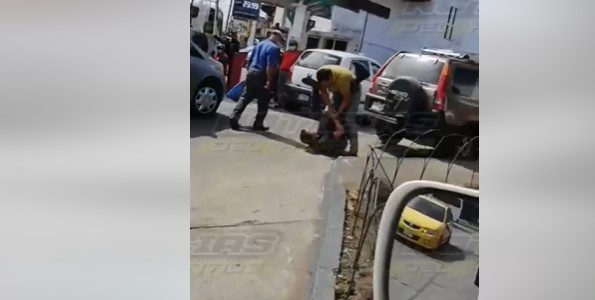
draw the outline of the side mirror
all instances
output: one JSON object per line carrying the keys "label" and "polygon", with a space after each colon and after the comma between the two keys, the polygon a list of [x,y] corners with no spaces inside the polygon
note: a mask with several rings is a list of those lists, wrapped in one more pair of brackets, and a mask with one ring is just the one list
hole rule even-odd
{"label": "side mirror", "polygon": [[460,95],[460,89],[458,87],[454,86],[453,85],[451,89],[454,94],[459,95]]}
{"label": "side mirror", "polygon": [[192,6],[190,8],[190,18],[194,18],[198,17],[199,13],[199,11],[200,11],[198,7]]}
{"label": "side mirror", "polygon": [[[441,198],[456,197],[472,203],[479,204],[479,191],[472,189],[439,182],[419,180],[406,182],[395,189],[390,195],[384,207],[379,225],[375,247],[373,269],[373,291],[374,299],[381,300],[389,300],[389,285],[397,276],[391,272],[391,262],[395,263],[397,260],[393,259],[393,253],[396,253],[395,236],[401,229],[401,224],[412,225],[414,229],[416,224],[410,224],[410,222],[400,218],[407,214],[403,212],[411,213],[411,209],[418,209],[417,204],[408,205],[410,201],[422,198],[428,199],[427,195],[432,194],[431,198]],[[469,276],[460,278],[467,284],[471,286],[478,285],[478,275],[473,277],[474,269]],[[417,271],[433,272],[426,266]],[[418,218],[420,214],[415,212],[410,220]],[[459,249],[459,254],[466,256],[466,251]],[[409,236],[421,241],[424,237]],[[445,245],[452,245],[453,241],[447,241]],[[445,260],[455,260],[456,258],[451,256]],[[478,297],[466,295],[459,298]],[[441,214],[434,214],[434,218],[439,218]],[[393,295],[393,299],[399,299],[399,295]],[[390,288],[391,292],[395,292],[395,286]],[[432,214],[433,209],[425,208]],[[429,200],[435,203],[437,200]],[[430,224],[434,222],[426,222]]]}

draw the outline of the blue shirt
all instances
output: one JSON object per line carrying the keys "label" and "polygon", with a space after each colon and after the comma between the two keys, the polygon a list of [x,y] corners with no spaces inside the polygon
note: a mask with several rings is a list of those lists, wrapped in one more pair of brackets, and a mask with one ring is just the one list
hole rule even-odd
{"label": "blue shirt", "polygon": [[253,69],[262,71],[266,71],[267,68],[271,66],[278,66],[279,63],[280,51],[279,47],[272,41],[269,38],[257,44],[254,48],[253,48],[249,63],[249,69]]}

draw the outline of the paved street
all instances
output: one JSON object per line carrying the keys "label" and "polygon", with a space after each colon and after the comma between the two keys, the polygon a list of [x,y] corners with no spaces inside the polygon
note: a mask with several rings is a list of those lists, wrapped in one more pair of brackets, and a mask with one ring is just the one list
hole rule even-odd
{"label": "paved street", "polygon": [[410,300],[432,300],[436,299],[447,300],[477,300],[479,290],[474,284],[475,277],[479,262],[479,233],[469,233],[455,228],[450,245],[443,250],[434,254],[423,253],[399,241],[395,241],[390,271],[391,277],[389,294],[391,299]]}
{"label": "paved street", "polygon": [[[228,129],[228,117],[235,103],[224,101],[219,110],[219,117],[210,119],[192,119],[191,124],[191,298],[196,300],[259,299],[306,299],[311,289],[313,273],[322,237],[325,212],[321,211],[323,178],[331,166],[331,158],[306,153],[298,138],[300,129],[315,127],[317,123],[312,120],[284,112],[270,111],[265,123],[272,128],[269,133],[235,132]],[[369,145],[378,143],[375,135],[362,130],[360,134],[360,157],[346,159],[341,175],[345,184],[351,189],[359,182]],[[421,158],[406,158],[398,177],[398,182],[419,177]],[[447,164],[437,160],[430,164],[426,175],[436,180],[444,175]],[[451,177],[464,183],[469,180],[470,170],[460,166],[454,166]],[[256,109],[255,105],[250,105],[241,120],[242,125],[251,125]],[[389,170],[394,170],[396,159],[388,152],[383,159]],[[409,262],[420,261],[418,255],[407,258]],[[447,276],[436,276],[435,280],[446,280]],[[471,262],[473,256],[467,255]],[[337,236],[329,239],[341,239]]]}

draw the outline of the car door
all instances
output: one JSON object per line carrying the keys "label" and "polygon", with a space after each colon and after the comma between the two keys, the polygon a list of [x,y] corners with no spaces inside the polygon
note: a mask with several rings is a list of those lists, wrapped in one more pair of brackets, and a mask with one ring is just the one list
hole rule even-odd
{"label": "car door", "polygon": [[453,217],[452,209],[449,207],[447,207],[445,223],[446,223],[446,234],[444,234],[443,238],[443,242],[449,238],[452,233],[452,223],[454,218]]}
{"label": "car door", "polygon": [[[357,63],[361,64],[361,65],[366,67],[368,73],[372,74],[372,73],[369,60],[361,59],[352,59],[350,66],[350,70],[355,72],[355,68],[354,64]],[[365,100],[365,95],[371,84],[370,78],[367,79],[361,82],[362,91],[360,97],[360,103],[364,104]]]}

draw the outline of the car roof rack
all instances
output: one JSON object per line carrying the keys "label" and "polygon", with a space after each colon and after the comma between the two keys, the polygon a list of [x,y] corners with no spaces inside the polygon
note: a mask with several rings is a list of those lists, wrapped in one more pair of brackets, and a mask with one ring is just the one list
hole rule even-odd
{"label": "car roof rack", "polygon": [[466,53],[458,53],[451,50],[443,49],[431,49],[423,47],[421,51],[422,54],[427,54],[450,57],[458,59],[470,59],[470,55]]}

